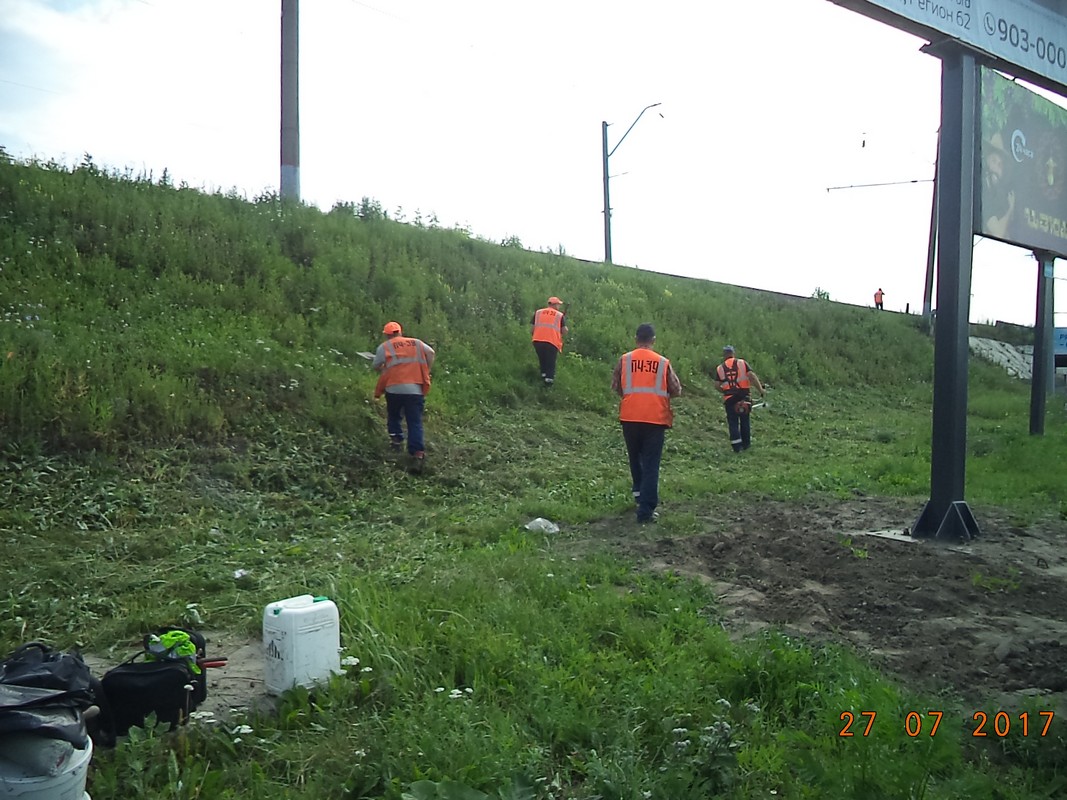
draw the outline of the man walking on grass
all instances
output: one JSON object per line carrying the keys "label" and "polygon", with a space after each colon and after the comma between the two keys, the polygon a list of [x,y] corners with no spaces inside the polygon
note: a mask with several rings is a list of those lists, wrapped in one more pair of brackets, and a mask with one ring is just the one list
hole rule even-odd
{"label": "man walking on grass", "polygon": [[652,522],[657,516],[659,470],[666,431],[674,423],[670,400],[681,395],[680,382],[668,359],[654,351],[655,333],[652,324],[642,323],[636,329],[636,348],[622,356],[614,368],[611,387],[621,398],[619,416],[629,460],[634,499],[637,505],[636,518],[639,523]]}
{"label": "man walking on grass", "polygon": [[555,296],[548,298],[548,305],[534,313],[531,322],[531,335],[533,346],[538,357],[541,376],[545,384],[551,386],[554,382],[557,357],[563,347],[563,337],[568,331],[564,314],[560,310],[563,301]]}
{"label": "man walking on grass", "polygon": [[765,390],[758,377],[743,359],[736,358],[734,346],[726,345],[723,349],[723,361],[717,368],[714,376],[718,382],[718,389],[722,392],[729,430],[731,445],[736,453],[749,448],[751,444],[750,417],[751,404],[750,399],[750,387],[754,383],[760,393],[761,397],[765,395]]}
{"label": "man walking on grass", "polygon": [[387,410],[387,429],[390,439],[390,447],[399,452],[404,440],[402,416],[407,424],[408,452],[413,460],[412,469],[421,473],[425,464],[425,449],[422,417],[424,408],[425,396],[429,391],[431,383],[430,371],[435,358],[435,351],[421,340],[403,336],[401,325],[393,320],[385,324],[382,332],[386,339],[377,349],[371,366],[380,373],[374,394],[375,400],[385,393]]}

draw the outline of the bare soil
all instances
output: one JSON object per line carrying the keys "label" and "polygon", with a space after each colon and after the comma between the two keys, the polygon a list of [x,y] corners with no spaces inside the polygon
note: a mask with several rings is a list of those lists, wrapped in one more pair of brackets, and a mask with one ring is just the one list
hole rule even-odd
{"label": "bare soil", "polygon": [[979,707],[1017,708],[1025,696],[1039,696],[1051,707],[1067,707],[1067,522],[1052,518],[1020,527],[1002,510],[972,507],[981,535],[962,545],[915,539],[905,534],[922,508],[904,500],[859,497],[846,501],[814,501],[804,503],[717,501],[716,509],[730,508],[727,514],[700,516],[706,532],[682,537],[656,536],[656,528],[608,519],[590,526],[585,546],[607,547],[654,569],[695,577],[711,585],[718,599],[722,625],[737,638],[771,627],[819,644],[833,642],[850,647],[876,667],[927,693],[949,693]]}
{"label": "bare soil", "polygon": [[[237,715],[273,708],[275,700],[265,690],[266,663],[261,639],[218,631],[203,631],[207,642],[206,650],[208,658],[228,660],[224,666],[207,669],[208,689],[206,699],[197,710],[211,713],[214,721],[225,723]],[[83,656],[95,675],[99,677],[123,659],[87,653]],[[138,648],[132,644],[128,655],[132,655]]]}

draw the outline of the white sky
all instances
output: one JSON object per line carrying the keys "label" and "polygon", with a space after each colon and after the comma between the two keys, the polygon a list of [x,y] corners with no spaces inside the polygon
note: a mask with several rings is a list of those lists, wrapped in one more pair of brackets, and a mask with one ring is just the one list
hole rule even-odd
{"label": "white sky", "polygon": [[[376,199],[394,216],[436,215],[443,226],[462,225],[490,241],[515,235],[527,246],[594,260],[603,259],[601,120],[609,120],[609,150],[646,105],[663,103],[643,116],[610,160],[613,253],[616,263],[807,296],[820,287],[836,300],[869,306],[875,288],[884,288],[887,309],[921,311],[939,109],[940,62],[919,52],[922,41],[823,0],[538,0],[302,0],[300,11],[301,184],[303,199],[327,211],[338,200]],[[279,0],[0,0],[0,143],[12,156],[75,163],[88,152],[99,166],[160,174],[210,190],[235,188],[250,198],[279,186]],[[1026,250],[978,238],[974,254],[971,320],[1034,323],[1037,266]],[[1067,326],[1067,283],[1059,279],[1056,325]],[[828,187],[898,181],[925,182],[828,191]]]}

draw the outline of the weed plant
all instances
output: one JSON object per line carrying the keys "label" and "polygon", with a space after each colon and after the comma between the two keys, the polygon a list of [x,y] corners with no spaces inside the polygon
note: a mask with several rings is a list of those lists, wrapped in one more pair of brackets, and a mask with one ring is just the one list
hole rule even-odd
{"label": "weed plant", "polygon": [[[652,321],[684,384],[660,479],[671,510],[659,528],[667,535],[695,534],[723,502],[887,495],[923,502],[929,487],[932,345],[920,320],[570,259],[482,241],[466,231],[397,223],[371,199],[322,212],[266,194],[251,201],[97,167],[0,159],[0,524],[6,553],[0,568],[0,650],[34,638],[119,657],[144,631],[172,621],[256,636],[264,603],[314,589],[340,603],[349,670],[318,692],[291,691],[274,714],[249,713],[221,725],[198,721],[172,735],[152,729],[94,757],[90,793],[98,800],[131,794],[180,798],[396,798],[1052,797],[1062,790],[1063,741],[973,755],[961,744],[962,725],[927,738],[908,738],[898,721],[921,702],[837,648],[819,649],[774,634],[737,645],[725,639],[708,589],[674,577],[648,575],[603,554],[576,556],[520,527],[537,515],[570,525],[622,517],[633,505],[609,373],[640,322]],[[1067,417],[1050,404],[1046,437],[1027,436],[1029,389],[978,363],[971,365],[967,493],[977,503],[1008,507],[1022,521],[1067,514],[1063,483]],[[388,452],[372,373],[357,352],[374,349],[389,318],[438,349],[426,420],[431,467],[416,480]],[[754,420],[754,450],[730,460],[721,403],[708,375],[728,341],[774,389]],[[553,293],[566,299],[570,334],[553,388],[540,385],[529,337],[530,315]],[[841,737],[842,712],[879,714],[870,736]]]}

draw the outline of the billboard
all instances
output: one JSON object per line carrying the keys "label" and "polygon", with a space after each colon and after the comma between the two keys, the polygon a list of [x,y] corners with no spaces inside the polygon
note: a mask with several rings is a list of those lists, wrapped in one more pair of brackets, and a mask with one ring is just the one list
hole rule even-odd
{"label": "billboard", "polygon": [[1067,252],[1067,111],[1036,93],[990,69],[982,68],[981,73],[981,111],[980,115],[974,229],[976,233],[1030,249],[1044,251],[1063,257]]}
{"label": "billboard", "polygon": [[1055,328],[1054,335],[1054,354],[1058,356],[1067,356],[1067,328]]}
{"label": "billboard", "polygon": [[837,4],[856,11],[932,42],[939,42],[948,37],[989,56],[997,68],[1015,67],[1008,70],[1050,90],[1060,92],[1067,86],[1067,0],[831,0]]}

